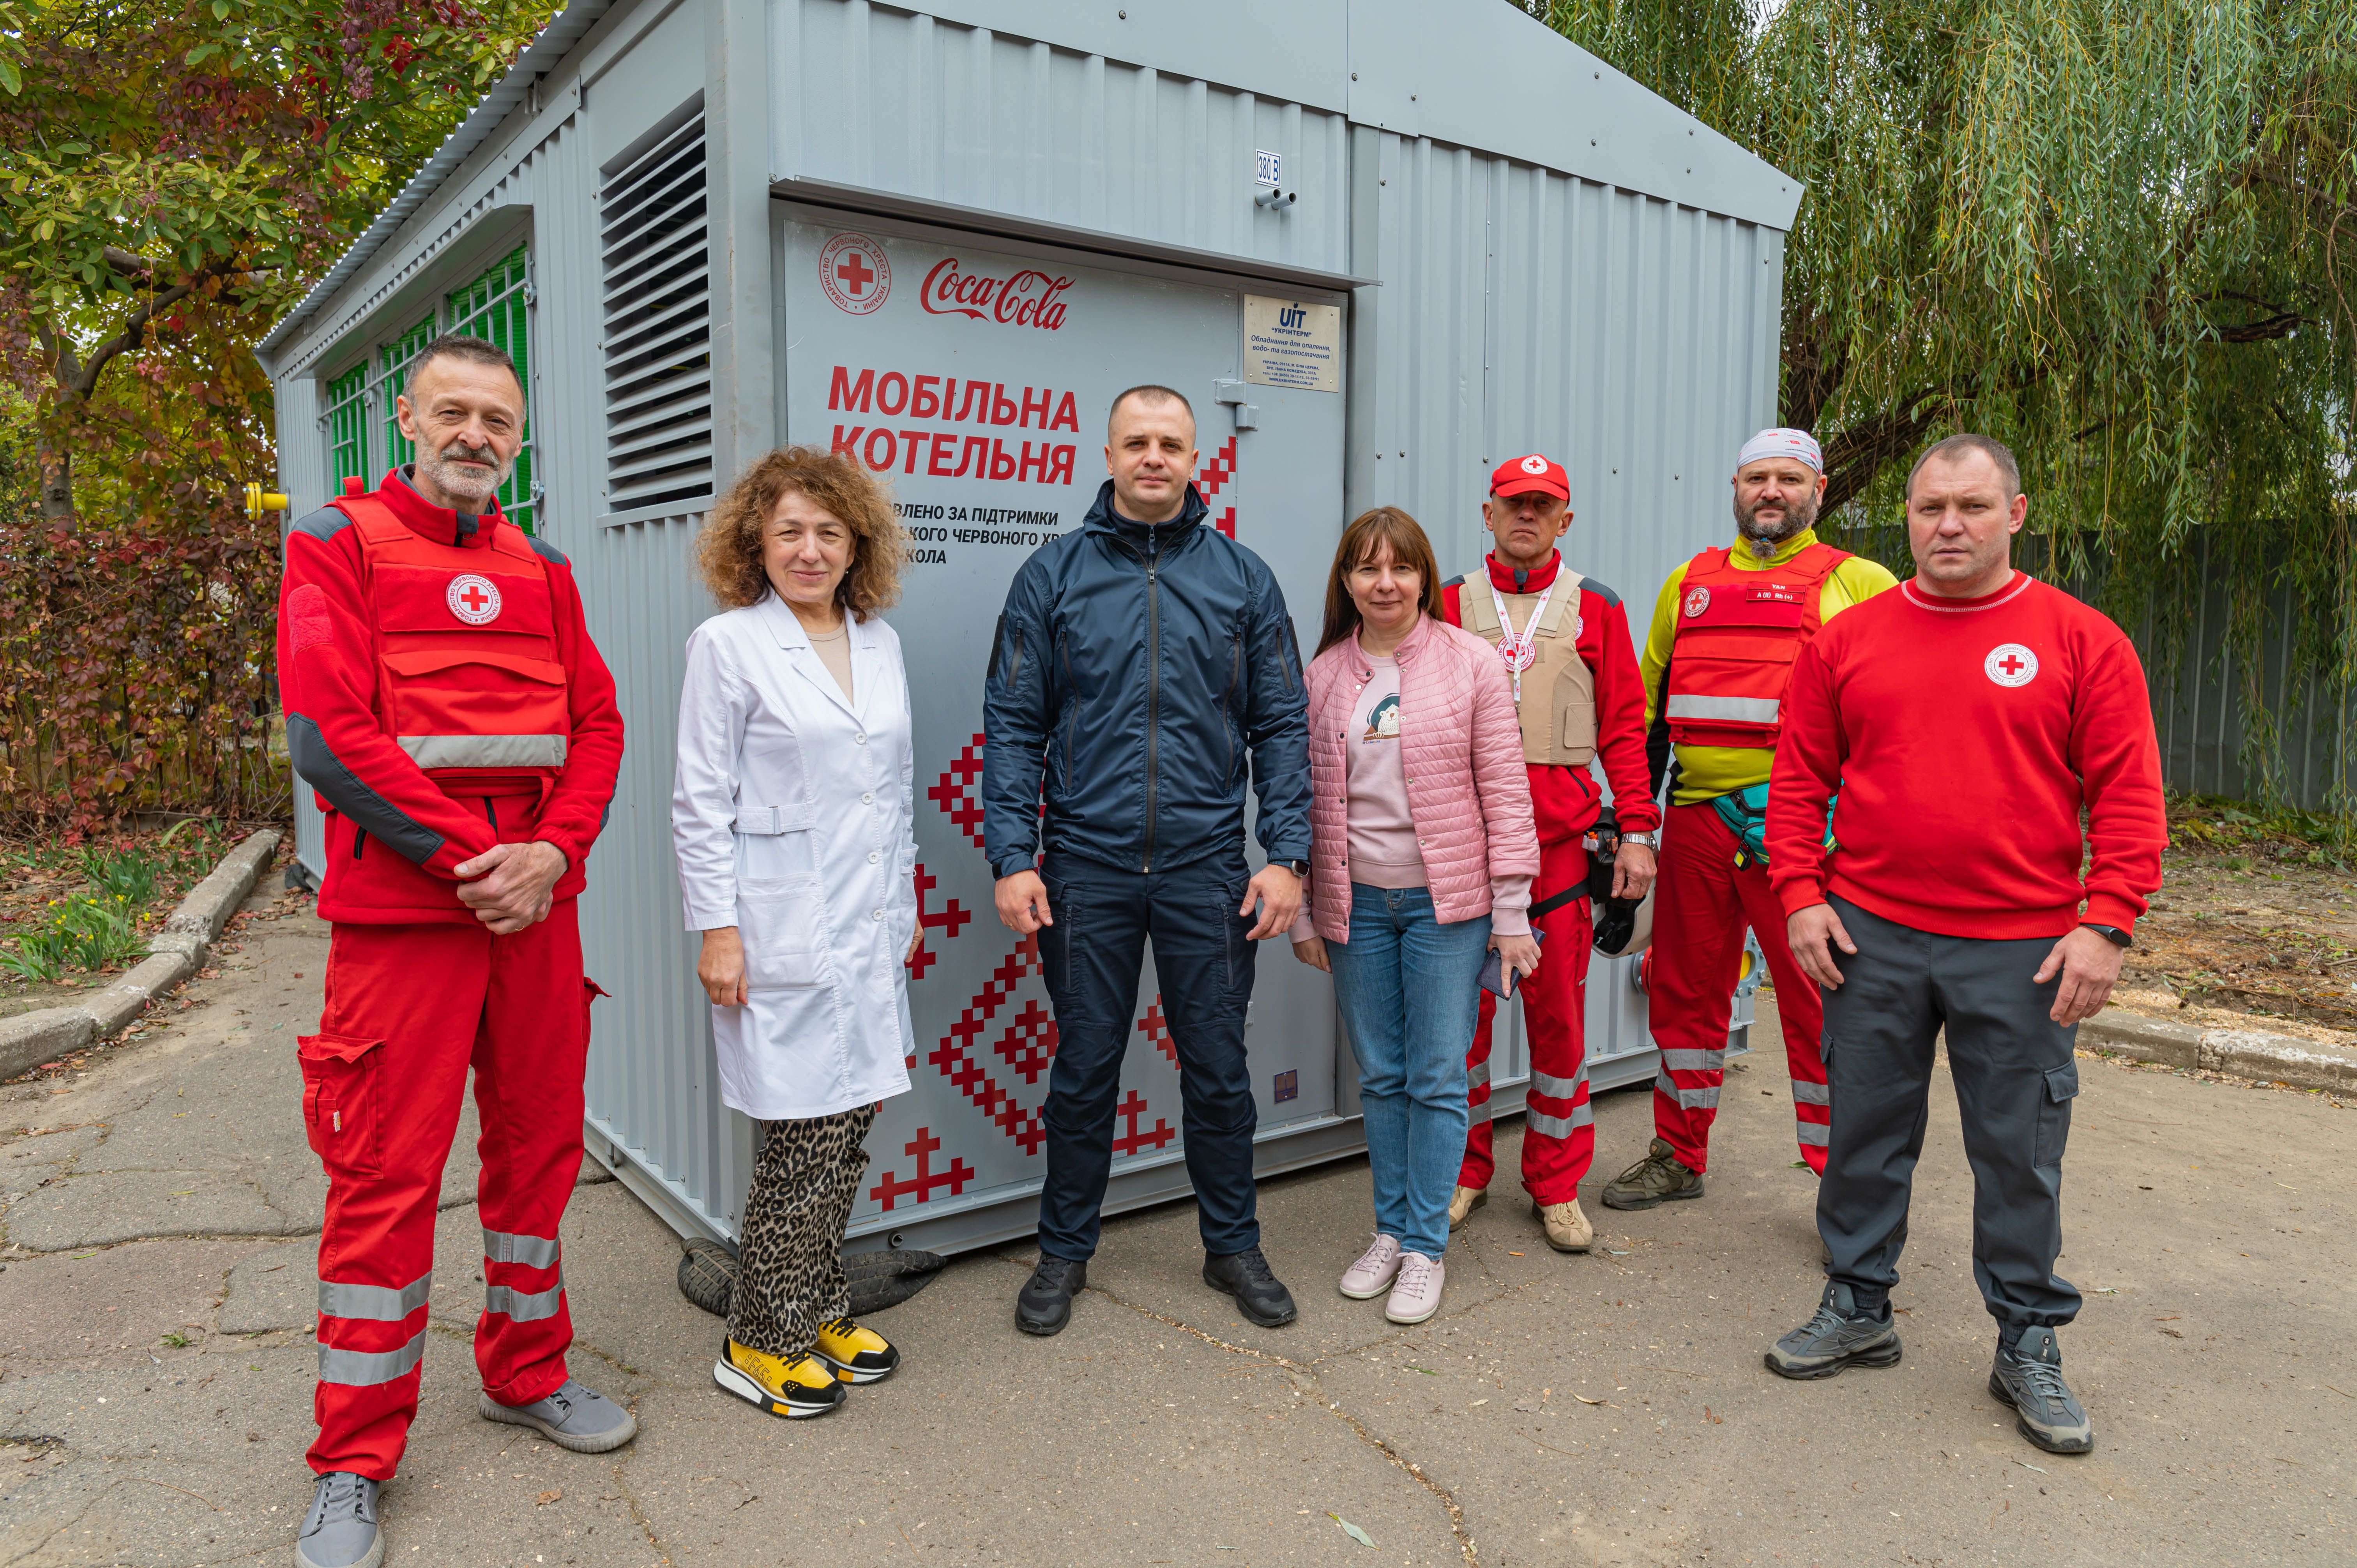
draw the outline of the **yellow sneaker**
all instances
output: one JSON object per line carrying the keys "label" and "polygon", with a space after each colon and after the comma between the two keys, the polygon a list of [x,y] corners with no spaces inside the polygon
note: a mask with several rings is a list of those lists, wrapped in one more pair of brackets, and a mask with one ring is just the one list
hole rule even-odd
{"label": "yellow sneaker", "polygon": [[861,1384],[880,1381],[896,1370],[901,1359],[899,1351],[876,1331],[860,1326],[847,1316],[823,1325],[819,1329],[815,1348],[816,1355],[834,1369],[834,1375],[845,1383]]}
{"label": "yellow sneaker", "polygon": [[793,1420],[830,1413],[847,1400],[847,1392],[827,1364],[815,1355],[806,1354],[792,1362],[747,1348],[729,1338],[714,1368],[714,1380],[719,1388],[772,1414]]}

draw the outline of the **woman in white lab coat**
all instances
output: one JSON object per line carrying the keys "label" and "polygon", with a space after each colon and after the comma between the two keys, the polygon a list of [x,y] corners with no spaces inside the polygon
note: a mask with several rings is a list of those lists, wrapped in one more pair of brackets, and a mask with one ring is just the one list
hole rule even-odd
{"label": "woman in white lab coat", "polygon": [[690,637],[679,724],[673,826],[688,929],[703,933],[697,975],[710,1000],[724,1101],[764,1124],[765,1138],[747,1197],[726,1342],[714,1371],[717,1385],[777,1416],[802,1417],[832,1412],[854,1385],[889,1376],[900,1356],[882,1337],[850,1321],[840,1240],[867,1159],[863,1144],[880,1100],[909,1088],[905,1061],[914,1048],[905,973],[921,941],[914,896],[913,770],[909,690],[897,636],[877,613],[896,599],[905,538],[886,489],[852,457],[805,446],[770,452],[735,483],[713,510],[698,546],[703,577],[724,609]]}

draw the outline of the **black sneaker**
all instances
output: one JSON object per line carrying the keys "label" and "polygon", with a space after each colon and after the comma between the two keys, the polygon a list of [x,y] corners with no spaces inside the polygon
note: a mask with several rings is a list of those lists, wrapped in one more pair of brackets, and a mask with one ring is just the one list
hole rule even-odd
{"label": "black sneaker", "polygon": [[1256,1245],[1234,1255],[1206,1254],[1202,1275],[1207,1285],[1232,1296],[1243,1316],[1261,1327],[1275,1327],[1293,1322],[1298,1310],[1288,1290],[1274,1275],[1260,1249]]}
{"label": "black sneaker", "polygon": [[1781,1337],[1764,1355],[1768,1369],[1789,1379],[1810,1380],[1835,1376],[1851,1365],[1878,1369],[1897,1365],[1903,1350],[1891,1316],[1875,1317],[1859,1313],[1850,1286],[1828,1280],[1818,1311],[1808,1324]]}
{"label": "black sneaker", "polygon": [[2034,1326],[2026,1330],[2013,1352],[1998,1348],[1988,1384],[1991,1393],[2016,1410],[2018,1432],[2037,1446],[2055,1455],[2083,1455],[2093,1450],[2092,1423],[2062,1379],[2058,1341],[2052,1327]]}
{"label": "black sneaker", "polygon": [[1017,1305],[1017,1326],[1027,1334],[1049,1337],[1060,1332],[1069,1323],[1073,1295],[1086,1285],[1086,1262],[1042,1254],[1034,1271],[1019,1293]]}

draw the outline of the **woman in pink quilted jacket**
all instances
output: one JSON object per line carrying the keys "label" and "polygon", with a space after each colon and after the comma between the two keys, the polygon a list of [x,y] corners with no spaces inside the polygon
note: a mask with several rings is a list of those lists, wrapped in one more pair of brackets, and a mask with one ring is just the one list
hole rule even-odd
{"label": "woman in pink quilted jacket", "polygon": [[1493,948],[1507,975],[1534,972],[1541,957],[1526,915],[1539,854],[1516,712],[1504,668],[1489,642],[1437,619],[1438,584],[1431,544],[1413,517],[1384,506],[1362,514],[1346,529],[1329,576],[1323,639],[1307,672],[1314,828],[1308,895],[1291,934],[1298,959],[1330,973],[1356,1060],[1372,1177],[1376,1228],[1373,1243],[1340,1279],[1341,1294],[1361,1300],[1387,1293],[1386,1316],[1400,1324],[1422,1323],[1437,1313],[1443,1294],[1448,1205],[1467,1130],[1467,1056],[1475,1026],[1481,971]]}

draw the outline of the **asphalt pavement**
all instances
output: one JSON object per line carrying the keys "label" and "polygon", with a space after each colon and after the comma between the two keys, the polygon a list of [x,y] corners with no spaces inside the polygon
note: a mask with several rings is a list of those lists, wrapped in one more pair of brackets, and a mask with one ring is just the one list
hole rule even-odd
{"label": "asphalt pavement", "polygon": [[[1950,1094],[1939,1091],[1897,1294],[1906,1356],[1897,1367],[1804,1385],[1772,1378],[1761,1348],[1812,1311],[1820,1288],[1813,1176],[1798,1167],[1772,1001],[1728,1078],[1704,1199],[1623,1216],[1597,1206],[1594,1191],[1644,1148],[1652,1112],[1641,1091],[1602,1096],[1597,1107],[1598,1169],[1583,1191],[1598,1236],[1592,1256],[1550,1252],[1512,1176],[1519,1124],[1502,1125],[1492,1199],[1453,1240],[1443,1314],[1402,1331],[1333,1280],[1358,1252],[1370,1220],[1362,1160],[1270,1182],[1261,1190],[1266,1251],[1302,1307],[1300,1320],[1276,1332],[1243,1323],[1199,1280],[1189,1205],[1110,1221],[1071,1326],[1052,1340],[1022,1337],[1011,1312],[1031,1255],[1025,1247],[969,1255],[875,1323],[908,1358],[821,1422],[788,1424],[720,1395],[710,1384],[721,1326],[678,1295],[676,1242],[662,1223],[592,1166],[562,1225],[579,1375],[631,1405],[643,1423],[633,1447],[579,1456],[476,1416],[470,1287],[479,1269],[470,1111],[445,1183],[425,1398],[403,1474],[383,1493],[392,1564],[2347,1563],[2357,1555],[2342,1496],[2357,1444],[2350,1175],[2357,1115],[2322,1097],[2083,1060],[2068,1162],[2063,1270],[2088,1295],[2065,1369],[2096,1425],[2093,1454],[2066,1460],[2020,1440],[1985,1387],[1995,1335],[1970,1278],[1969,1179]],[[99,1054],[84,1075],[0,1088],[0,1565],[287,1563],[310,1489],[312,1271],[325,1181],[303,1141],[294,1036],[317,1026],[327,929],[307,911],[256,920],[214,977],[141,1042]]]}

